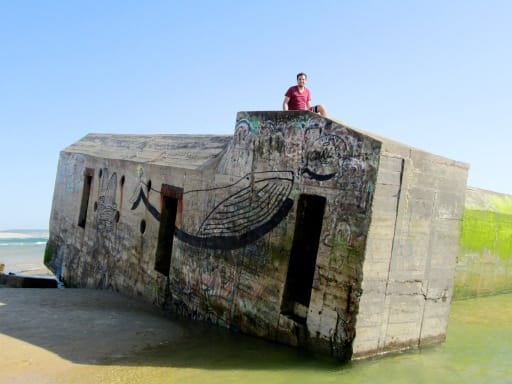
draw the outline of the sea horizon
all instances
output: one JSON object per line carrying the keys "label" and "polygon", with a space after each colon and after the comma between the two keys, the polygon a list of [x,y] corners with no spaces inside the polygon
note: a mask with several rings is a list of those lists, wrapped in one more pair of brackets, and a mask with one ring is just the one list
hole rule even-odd
{"label": "sea horizon", "polygon": [[4,264],[4,273],[40,274],[41,270],[45,270],[44,261],[44,252],[49,236],[49,231],[44,229],[10,229],[10,230],[0,230],[0,264]]}
{"label": "sea horizon", "polygon": [[49,229],[9,229],[7,230],[0,230],[0,240],[11,239],[22,239],[39,238],[43,238],[48,239],[49,235]]}

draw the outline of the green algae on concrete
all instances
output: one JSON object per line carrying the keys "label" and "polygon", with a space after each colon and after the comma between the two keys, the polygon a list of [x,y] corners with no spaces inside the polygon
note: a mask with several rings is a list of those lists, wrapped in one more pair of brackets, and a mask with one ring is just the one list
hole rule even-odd
{"label": "green algae on concrete", "polygon": [[503,260],[509,259],[512,255],[512,215],[486,211],[466,209],[464,215],[463,226],[461,238],[461,244],[464,251],[480,252],[489,251]]}
{"label": "green algae on concrete", "polygon": [[454,295],[455,299],[483,296],[512,291],[512,196],[500,194],[493,192],[471,188],[467,190],[467,195],[461,236],[460,253],[457,260]]}
{"label": "green algae on concrete", "polygon": [[52,258],[55,255],[56,251],[56,247],[55,245],[51,240],[47,241],[44,253],[44,257],[43,261],[45,265],[50,262]]}

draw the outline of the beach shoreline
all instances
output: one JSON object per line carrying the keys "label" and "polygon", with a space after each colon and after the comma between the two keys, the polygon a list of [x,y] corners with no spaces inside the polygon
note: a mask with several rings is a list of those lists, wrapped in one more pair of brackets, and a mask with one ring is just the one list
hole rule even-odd
{"label": "beach shoreline", "polygon": [[8,231],[0,231],[0,273],[4,273],[8,274],[42,276],[53,276],[52,272],[44,265],[44,253],[48,236],[48,231],[42,230],[10,230]]}

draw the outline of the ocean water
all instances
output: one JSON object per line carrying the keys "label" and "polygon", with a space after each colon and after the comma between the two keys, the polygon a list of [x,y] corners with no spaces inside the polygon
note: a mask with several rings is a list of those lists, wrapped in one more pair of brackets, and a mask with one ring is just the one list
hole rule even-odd
{"label": "ocean water", "polygon": [[5,272],[20,273],[33,271],[43,268],[44,253],[48,237],[39,231],[33,233],[34,235],[23,233],[23,237],[0,237],[0,263],[5,264]]}

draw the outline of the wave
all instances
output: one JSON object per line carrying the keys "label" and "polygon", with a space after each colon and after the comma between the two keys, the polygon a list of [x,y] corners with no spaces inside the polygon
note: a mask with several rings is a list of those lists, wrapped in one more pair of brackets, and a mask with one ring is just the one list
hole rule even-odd
{"label": "wave", "polygon": [[6,238],[4,239],[0,239],[0,247],[3,246],[18,246],[39,245],[43,245],[47,243],[48,239],[49,238],[22,238],[24,239],[16,238]]}

